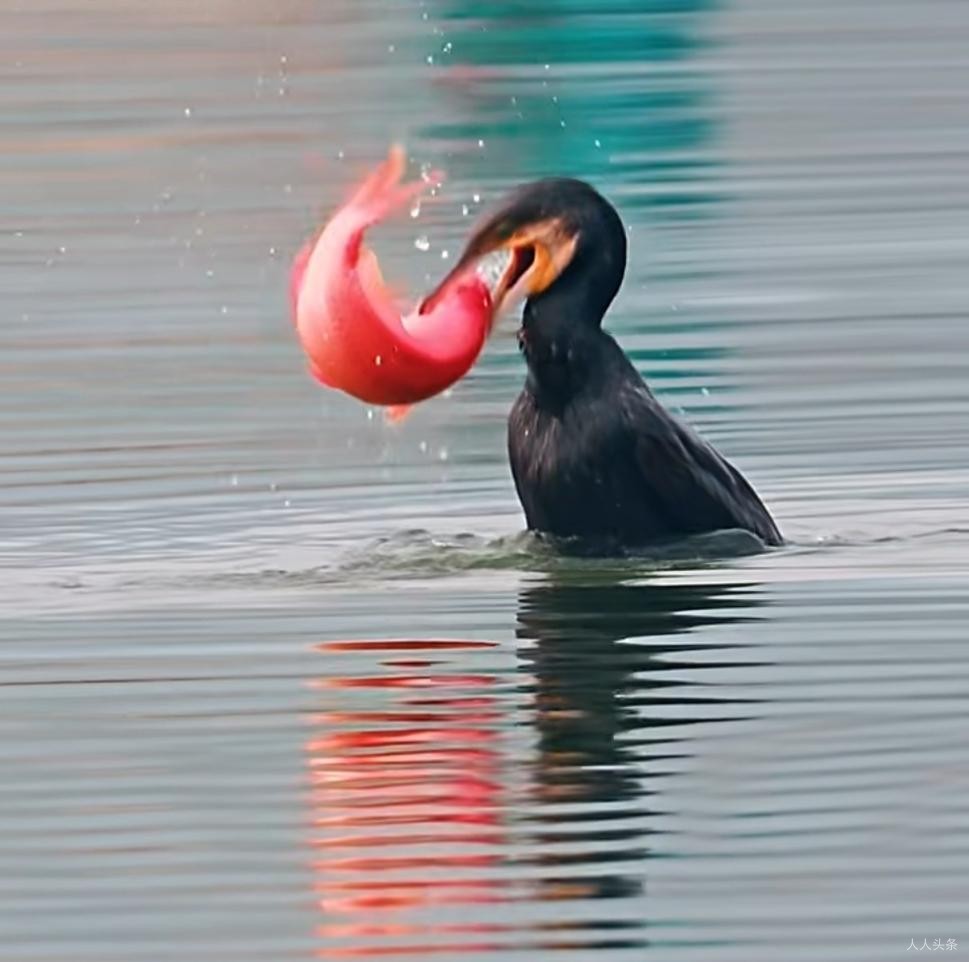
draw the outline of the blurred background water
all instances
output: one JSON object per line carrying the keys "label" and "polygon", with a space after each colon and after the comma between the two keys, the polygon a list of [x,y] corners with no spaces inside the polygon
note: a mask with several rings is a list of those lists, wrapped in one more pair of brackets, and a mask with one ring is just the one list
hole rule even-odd
{"label": "blurred background water", "polygon": [[[0,274],[3,291],[0,359],[0,958],[20,962],[387,958],[684,960],[892,960],[948,940],[969,951],[969,646],[969,328],[966,313],[969,254],[969,7],[961,0],[603,0],[326,0],[178,0],[152,5],[100,0],[0,4]],[[751,477],[792,543],[781,551],[720,561],[682,556],[609,563],[563,559],[525,539],[504,456],[504,418],[524,376],[508,320],[471,376],[397,425],[308,379],[285,312],[287,261],[304,236],[395,137],[450,177],[437,197],[375,237],[387,272],[415,292],[443,273],[477,214],[511,185],[552,172],[588,178],[616,202],[630,230],[631,264],[610,326],[666,403],[685,414]]]}

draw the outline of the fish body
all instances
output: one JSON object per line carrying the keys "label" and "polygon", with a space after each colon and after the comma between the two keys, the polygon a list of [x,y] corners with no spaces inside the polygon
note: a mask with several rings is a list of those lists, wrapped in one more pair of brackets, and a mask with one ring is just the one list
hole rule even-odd
{"label": "fish body", "polygon": [[295,327],[313,376],[327,387],[339,389],[367,403],[394,407],[391,417],[400,415],[400,409],[440,393],[466,374],[480,353],[490,333],[495,312],[489,285],[472,269],[455,276],[428,301],[421,302],[403,316],[383,280],[375,254],[364,244],[364,231],[397,210],[408,205],[430,184],[425,180],[402,184],[405,159],[402,149],[394,147],[386,161],[364,181],[351,197],[294,258],[290,281],[290,304]]}

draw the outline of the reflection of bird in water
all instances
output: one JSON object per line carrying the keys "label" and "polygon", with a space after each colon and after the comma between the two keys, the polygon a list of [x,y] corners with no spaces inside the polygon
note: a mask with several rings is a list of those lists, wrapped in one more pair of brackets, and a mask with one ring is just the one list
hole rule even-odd
{"label": "reflection of bird in water", "polygon": [[[548,864],[561,864],[563,878],[576,859],[574,847],[588,842],[585,860],[593,864],[619,863],[612,870],[582,879],[581,897],[625,897],[642,889],[651,814],[643,799],[657,791],[665,759],[684,755],[682,726],[715,719],[704,704],[683,693],[689,682],[662,679],[664,674],[690,664],[675,655],[714,645],[661,640],[702,627],[742,620],[738,610],[753,604],[749,593],[737,598],[734,586],[628,584],[610,580],[576,583],[567,580],[544,582],[524,589],[519,600],[517,637],[534,643],[522,651],[524,666],[534,675],[535,725],[540,739],[535,775],[538,802],[536,846],[546,851],[568,840],[565,858],[547,857]],[[678,728],[666,735],[663,729],[673,725]],[[556,808],[568,804],[566,815]],[[673,720],[668,709],[678,707]],[[695,712],[682,710],[695,703]]]}
{"label": "reflection of bird in water", "polygon": [[445,285],[476,261],[501,249],[511,255],[494,291],[496,305],[522,294],[526,298],[519,340],[528,368],[527,381],[512,410],[508,426],[508,447],[512,472],[529,528],[559,536],[574,536],[632,547],[664,538],[729,529],[746,529],[771,546],[781,543],[781,536],[766,508],[741,473],[687,425],[675,418],[660,404],[615,340],[600,327],[605,313],[620,288],[626,265],[626,231],[616,211],[601,195],[580,180],[548,179],[517,188],[474,233]]}
{"label": "reflection of bird in water", "polygon": [[700,646],[665,637],[741,617],[734,607],[753,603],[732,596],[732,588],[618,584],[616,572],[603,572],[600,580],[562,578],[528,586],[519,597],[516,634],[522,643],[520,673],[509,672],[510,651],[498,642],[454,640],[345,641],[321,645],[329,673],[314,684],[320,699],[306,748],[311,783],[312,859],[320,914],[320,959],[386,954],[409,959],[517,950],[587,952],[644,946],[645,907],[641,898],[656,814],[646,800],[671,773],[666,761],[688,754],[681,728],[664,730],[658,701],[678,706],[676,725],[711,719],[711,711],[683,694],[686,682],[663,682],[663,671],[679,666],[674,655]]}

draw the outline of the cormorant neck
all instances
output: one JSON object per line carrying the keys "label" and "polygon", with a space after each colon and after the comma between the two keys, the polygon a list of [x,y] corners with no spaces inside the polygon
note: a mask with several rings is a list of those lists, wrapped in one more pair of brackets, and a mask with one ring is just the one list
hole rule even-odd
{"label": "cormorant neck", "polygon": [[608,204],[601,212],[604,223],[588,234],[581,235],[573,259],[558,278],[544,291],[529,298],[525,306],[525,322],[553,315],[562,318],[567,316],[587,327],[599,327],[606,312],[620,289],[626,268],[627,250],[625,230],[615,210]]}
{"label": "cormorant neck", "polygon": [[596,380],[601,365],[602,341],[609,339],[601,328],[603,309],[569,285],[556,283],[547,293],[526,302],[519,337],[519,344],[528,366],[527,390],[548,410],[558,413],[573,399],[589,389]]}
{"label": "cormorant neck", "polygon": [[529,367],[528,390],[550,408],[561,408],[576,396],[597,386],[606,374],[609,338],[601,329],[602,320],[622,282],[626,261],[625,231],[613,209],[609,207],[611,231],[603,238],[602,232],[597,232],[597,244],[590,235],[581,240],[571,263],[543,293],[529,298],[525,304],[519,342]]}
{"label": "cormorant neck", "polygon": [[567,271],[542,294],[531,297],[524,303],[523,324],[526,328],[532,327],[537,328],[553,323],[556,327],[564,324],[587,330],[600,327],[609,302],[602,303],[603,299],[595,290],[594,282],[585,272],[572,275],[572,271]]}
{"label": "cormorant neck", "polygon": [[568,213],[574,218],[576,246],[571,260],[550,286],[526,301],[519,341],[529,367],[528,390],[547,408],[563,408],[578,396],[598,389],[610,375],[611,338],[601,330],[603,317],[619,290],[625,272],[627,253],[626,232],[618,213],[608,202],[586,185],[581,185],[583,201]]}

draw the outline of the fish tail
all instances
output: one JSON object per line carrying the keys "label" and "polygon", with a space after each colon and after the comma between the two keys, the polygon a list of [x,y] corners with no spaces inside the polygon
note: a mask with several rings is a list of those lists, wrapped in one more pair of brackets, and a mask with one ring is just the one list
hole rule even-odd
{"label": "fish tail", "polygon": [[390,424],[399,424],[408,416],[413,406],[412,404],[404,404],[400,405],[392,405],[387,407],[384,414],[386,422]]}
{"label": "fish tail", "polygon": [[402,184],[406,163],[406,154],[402,145],[396,144],[391,147],[385,161],[362,182],[349,202],[364,215],[367,223],[372,224],[384,218],[388,213],[407,204],[429,187],[437,186],[444,181],[441,171],[430,171],[419,180]]}

